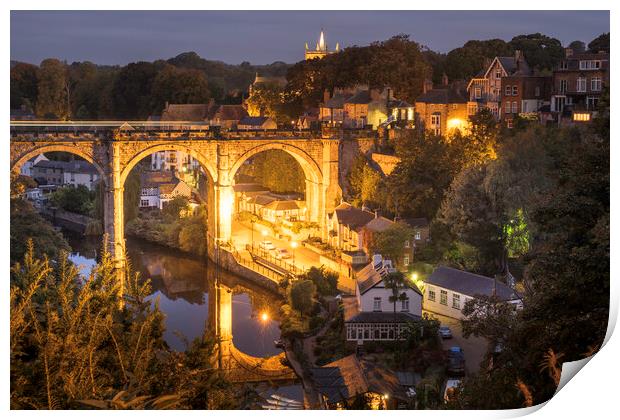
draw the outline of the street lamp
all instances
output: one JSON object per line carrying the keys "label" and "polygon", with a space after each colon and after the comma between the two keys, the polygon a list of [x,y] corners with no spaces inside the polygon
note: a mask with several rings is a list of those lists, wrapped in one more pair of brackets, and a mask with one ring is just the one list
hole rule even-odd
{"label": "street lamp", "polygon": [[269,319],[269,314],[267,312],[263,312],[260,314],[260,318],[262,322],[267,322]]}
{"label": "street lamp", "polygon": [[298,245],[296,241],[292,241],[291,243],[291,247],[293,251],[293,256],[292,254],[293,260],[293,267],[295,267],[295,249],[296,249]]}

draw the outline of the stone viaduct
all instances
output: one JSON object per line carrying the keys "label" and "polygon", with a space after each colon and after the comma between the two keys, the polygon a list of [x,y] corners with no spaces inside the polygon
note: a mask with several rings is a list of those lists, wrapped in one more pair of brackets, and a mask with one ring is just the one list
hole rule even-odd
{"label": "stone viaduct", "polygon": [[25,125],[12,124],[10,143],[10,164],[12,173],[17,173],[25,162],[42,153],[57,151],[69,152],[87,160],[97,168],[105,185],[104,206],[104,232],[108,235],[109,248],[119,268],[123,266],[125,251],[123,205],[123,193],[125,180],[138,162],[155,152],[167,150],[183,151],[197,160],[203,167],[209,178],[208,211],[208,247],[211,257],[217,244],[227,244],[231,238],[231,227],[235,196],[233,192],[234,177],[241,166],[254,155],[267,150],[283,150],[295,158],[304,172],[306,185],[306,200],[310,220],[325,226],[326,216],[338,204],[342,194],[341,183],[343,174],[355,155],[366,152],[372,147],[374,140],[367,132],[357,133],[353,136],[340,133],[325,133],[315,134],[286,131],[266,132],[238,132],[218,133],[206,130],[139,130],[125,124],[117,127],[76,126],[62,127],[30,123]]}

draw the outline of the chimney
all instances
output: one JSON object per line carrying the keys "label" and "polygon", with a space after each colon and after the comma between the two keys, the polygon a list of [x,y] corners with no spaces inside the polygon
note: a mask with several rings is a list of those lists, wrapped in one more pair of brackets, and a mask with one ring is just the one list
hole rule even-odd
{"label": "chimney", "polygon": [[442,85],[444,86],[448,86],[449,82],[448,76],[444,73],[443,72],[442,79]]}
{"label": "chimney", "polygon": [[425,79],[425,81],[423,83],[423,93],[427,93],[429,91],[433,89],[433,83],[431,79]]}
{"label": "chimney", "polygon": [[523,55],[521,50],[515,50],[514,56],[515,60],[517,63],[521,61],[523,59]]}
{"label": "chimney", "polygon": [[323,102],[325,103],[329,100],[331,96],[329,90],[327,89],[325,89],[323,93]]}
{"label": "chimney", "polygon": [[568,48],[568,47],[564,49],[565,53],[565,57],[567,58],[572,56],[574,52],[572,48]]}
{"label": "chimney", "polygon": [[373,101],[379,100],[381,96],[381,94],[379,90],[375,88],[373,88],[369,90],[370,99]]}

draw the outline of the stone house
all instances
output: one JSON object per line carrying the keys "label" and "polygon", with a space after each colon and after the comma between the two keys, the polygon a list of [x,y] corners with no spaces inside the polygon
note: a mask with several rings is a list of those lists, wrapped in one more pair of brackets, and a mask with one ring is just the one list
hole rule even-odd
{"label": "stone house", "polygon": [[31,175],[40,185],[55,185],[59,186],[68,185],[74,186],[83,185],[92,191],[96,186],[100,179],[100,175],[95,166],[84,160],[60,161],[41,159],[31,167]]}
{"label": "stone house", "polygon": [[272,118],[263,116],[257,117],[245,117],[239,121],[238,126],[237,126],[239,130],[274,130],[278,128],[276,122]]}
{"label": "stone house", "polygon": [[559,118],[574,122],[589,122],[595,115],[601,95],[605,87],[609,85],[609,53],[603,52],[593,53],[573,54],[571,50],[567,49],[565,58],[553,72],[553,84],[551,102],[551,111],[559,114]]}
{"label": "stone house", "polygon": [[544,106],[548,106],[550,103],[552,84],[552,78],[548,76],[511,75],[501,78],[501,100],[500,107],[502,118],[508,128],[513,126],[514,118],[518,115],[538,119],[538,113]]}
{"label": "stone house", "polygon": [[498,121],[501,117],[500,107],[502,98],[502,78],[510,76],[515,76],[519,75],[524,76],[531,75],[532,72],[526,61],[524,56],[521,51],[517,50],[513,56],[496,57],[486,63],[481,71],[474,77],[469,82],[467,86],[468,99],[473,105],[475,109],[474,113],[483,108],[488,108]]}
{"label": "stone house", "polygon": [[155,171],[150,172],[146,172],[141,175],[141,189],[139,205],[140,208],[154,208],[163,209],[164,205],[176,197],[180,196],[192,199],[192,189],[183,181],[179,179],[171,172]]}
{"label": "stone house", "polygon": [[444,84],[439,87],[428,89],[431,85],[425,85],[427,90],[417,98],[415,104],[416,126],[420,129],[428,131],[436,135],[447,135],[453,130],[457,129],[462,130],[467,129],[469,116],[475,114],[475,108],[469,107],[469,102],[464,88],[461,83],[456,83],[448,84],[447,77],[444,77]]}
{"label": "stone house", "polygon": [[344,202],[335,208],[332,214],[328,216],[327,226],[328,236],[327,242],[334,248],[346,251],[352,251],[363,250],[363,241],[362,230],[365,225],[376,217],[375,213],[362,209],[357,208]]}

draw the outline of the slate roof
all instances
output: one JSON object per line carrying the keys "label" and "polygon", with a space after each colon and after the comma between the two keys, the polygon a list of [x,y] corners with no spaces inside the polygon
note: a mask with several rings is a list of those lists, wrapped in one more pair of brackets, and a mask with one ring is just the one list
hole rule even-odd
{"label": "slate roof", "polygon": [[210,111],[209,119],[213,119],[218,118],[225,121],[238,121],[248,116],[246,109],[241,105],[218,105],[211,113]]}
{"label": "slate roof", "polygon": [[254,117],[246,116],[239,121],[239,125],[260,126],[261,126],[270,118],[268,117],[262,116]]}
{"label": "slate roof", "polygon": [[350,228],[356,230],[356,231],[360,229],[373,219],[375,218],[375,214],[371,212],[354,207],[347,203],[343,203],[338,206],[334,210],[336,214],[339,224],[346,225]]}
{"label": "slate roof", "polygon": [[86,161],[79,160],[67,161],[41,160],[35,164],[34,167],[41,168],[61,169],[64,172],[84,174],[98,174],[98,172],[94,165]]}
{"label": "slate roof", "polygon": [[299,209],[298,203],[292,200],[275,200],[277,201],[273,201],[266,206],[266,208],[277,211],[291,210],[295,210]]}
{"label": "slate roof", "polygon": [[504,300],[520,299],[516,292],[505,284],[492,278],[467,272],[444,266],[441,266],[436,268],[430,276],[425,281],[425,283],[433,285],[469,296],[482,295],[491,296],[495,287],[497,296]]}
{"label": "slate roof", "polygon": [[420,320],[422,318],[408,312],[392,312],[394,311],[376,312],[361,312],[344,322],[347,323],[403,323]]}
{"label": "slate roof", "polygon": [[351,96],[350,94],[338,93],[331,98],[327,101],[325,103],[323,106],[325,108],[331,108],[338,109],[343,108],[344,104]]}
{"label": "slate roof", "polygon": [[413,106],[407,102],[403,100],[397,99],[393,99],[389,101],[388,102],[388,108],[408,108]]}
{"label": "slate roof", "polygon": [[328,364],[323,367],[310,369],[312,377],[317,389],[321,394],[325,395],[330,403],[335,403],[352,397],[356,395],[371,392],[382,395],[387,394],[391,397],[403,400],[407,399],[397,376],[390,370],[381,367],[366,360],[359,359],[353,354]]}
{"label": "slate roof", "polygon": [[236,192],[268,192],[269,190],[261,185],[256,183],[238,183],[233,186],[233,190]]}
{"label": "slate roof", "polygon": [[375,218],[369,222],[365,225],[366,229],[370,230],[374,232],[380,232],[384,231],[389,228],[395,224],[393,221],[382,216],[380,216]]}
{"label": "slate roof", "polygon": [[204,121],[208,116],[210,105],[208,104],[170,104],[162,111],[161,121]]}
{"label": "slate roof", "polygon": [[416,102],[436,104],[443,104],[464,103],[468,103],[468,98],[462,90],[452,86],[448,87],[435,88],[428,91],[419,96],[416,100]]}
{"label": "slate roof", "polygon": [[271,203],[276,200],[278,199],[274,197],[269,195],[256,195],[258,196],[249,199],[248,201],[252,203],[254,203],[258,205],[265,206]]}
{"label": "slate roof", "polygon": [[425,218],[405,218],[401,220],[412,227],[428,227],[429,223],[427,219]]}
{"label": "slate roof", "polygon": [[362,90],[349,97],[345,102],[345,103],[350,104],[367,104],[371,102],[372,100],[370,95],[369,90]]}

